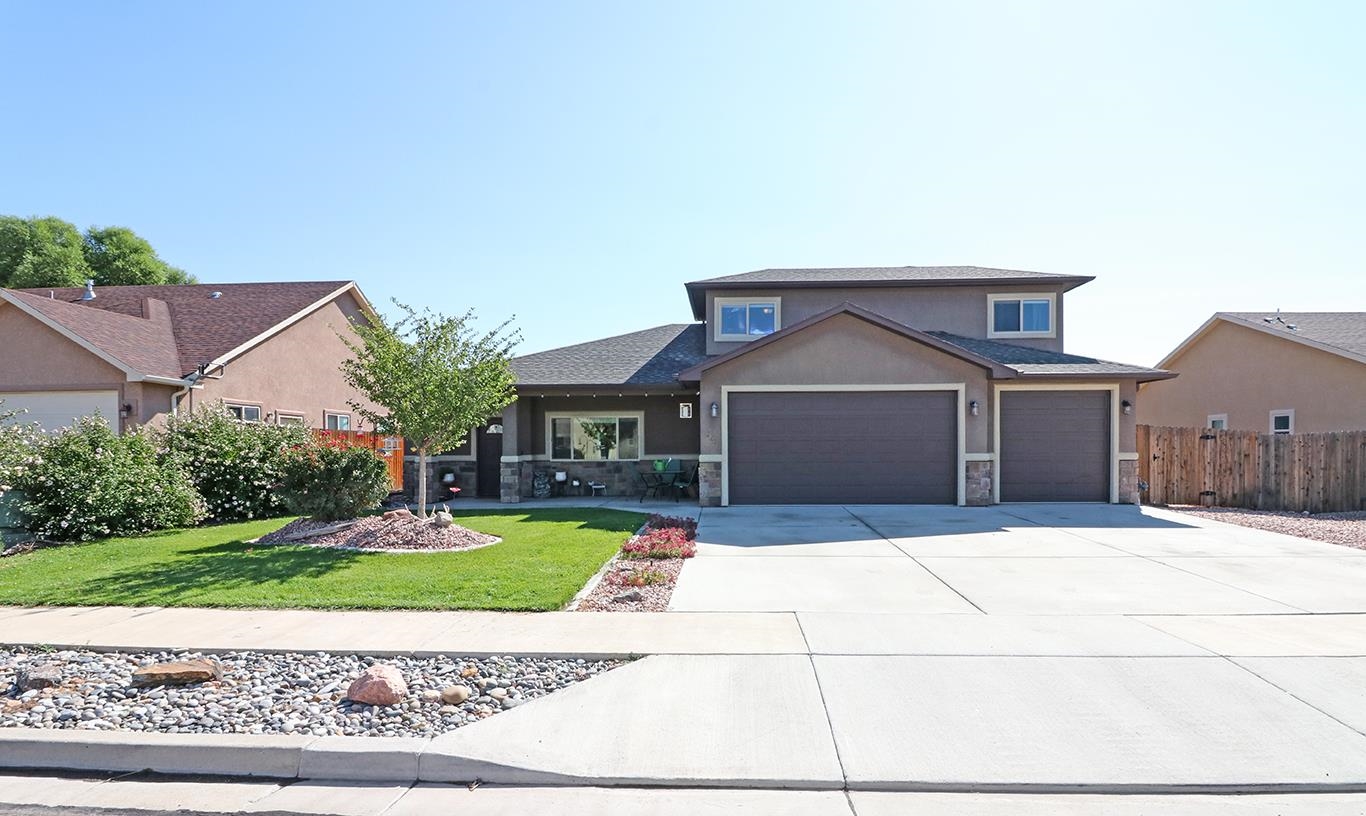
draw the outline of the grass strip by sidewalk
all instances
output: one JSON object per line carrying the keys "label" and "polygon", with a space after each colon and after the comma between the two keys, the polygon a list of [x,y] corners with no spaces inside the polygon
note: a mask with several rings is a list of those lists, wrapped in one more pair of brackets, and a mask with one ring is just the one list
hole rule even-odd
{"label": "grass strip by sidewalk", "polygon": [[596,508],[555,508],[551,509],[483,511],[457,515],[456,523],[503,538],[501,544],[465,552],[405,554],[364,553],[297,546],[264,546],[244,543],[282,526],[287,518],[156,533],[39,550],[0,561],[0,605],[143,605],[266,608],[367,609],[471,609],[538,611],[560,609],[643,522],[642,514]]}

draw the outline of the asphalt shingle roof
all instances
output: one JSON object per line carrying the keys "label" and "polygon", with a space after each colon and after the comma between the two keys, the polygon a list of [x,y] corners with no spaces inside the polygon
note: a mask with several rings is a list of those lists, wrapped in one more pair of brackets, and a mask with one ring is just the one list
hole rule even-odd
{"label": "asphalt shingle roof", "polygon": [[1054,375],[1093,375],[1140,376],[1164,372],[1148,367],[1112,362],[1090,357],[1022,346],[998,341],[965,337],[942,331],[930,331],[929,334],[1027,375],[1041,376]]}
{"label": "asphalt shingle roof", "polygon": [[1290,337],[1297,337],[1340,349],[1361,356],[1366,356],[1366,312],[1304,312],[1288,313],[1266,312],[1226,312],[1221,314],[1259,325],[1264,328],[1278,330]]}
{"label": "asphalt shingle roof", "polygon": [[84,340],[133,370],[146,375],[174,378],[181,377],[179,359],[169,317],[163,312],[149,319],[89,308],[21,291],[10,293],[25,305],[64,327]]}
{"label": "asphalt shingle roof", "polygon": [[670,324],[627,334],[526,355],[514,359],[511,364],[519,386],[554,385],[616,385],[629,386],[674,385],[678,373],[706,359],[703,324]]}
{"label": "asphalt shingle roof", "polygon": [[[151,322],[143,318],[144,299],[160,300],[168,306],[176,363],[168,364],[161,349],[156,350],[157,366],[174,368],[171,372],[143,370],[147,373],[179,378],[251,340],[346,285],[347,281],[299,282],[241,283],[152,286],[96,286],[96,299],[83,302],[84,288],[10,290],[27,297],[25,302],[44,301],[51,305],[47,313],[72,331],[84,337],[88,331],[104,337],[117,324],[136,334],[139,325]],[[127,344],[115,337],[102,340],[88,339],[116,357],[129,353]],[[126,320],[118,321],[113,315],[126,316]],[[217,298],[210,297],[214,291],[222,294]]]}
{"label": "asphalt shingle roof", "polygon": [[830,283],[834,284],[875,282],[896,283],[919,282],[985,282],[1006,279],[1076,280],[1080,277],[1053,273],[966,266],[899,266],[886,267],[765,269],[691,282],[688,286],[708,286],[718,284]]}

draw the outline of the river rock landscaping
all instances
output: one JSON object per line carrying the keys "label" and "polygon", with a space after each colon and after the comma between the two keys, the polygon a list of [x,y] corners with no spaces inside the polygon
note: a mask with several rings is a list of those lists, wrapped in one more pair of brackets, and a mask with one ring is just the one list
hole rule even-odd
{"label": "river rock landscaping", "polygon": [[453,523],[450,512],[439,511],[429,518],[422,518],[405,509],[387,511],[381,516],[373,516],[340,522],[326,522],[300,518],[259,539],[261,544],[293,544],[368,552],[468,550],[496,543],[501,539]]}
{"label": "river rock landscaping", "polygon": [[1235,508],[1183,506],[1172,505],[1168,509],[1198,517],[1360,549],[1366,549],[1366,511],[1311,514],[1285,511],[1263,511]]}
{"label": "river rock landscaping", "polygon": [[694,519],[656,515],[649,518],[640,533],[625,543],[618,554],[606,565],[598,580],[573,608],[578,611],[666,611],[685,560],[696,555],[695,539],[697,523]]}
{"label": "river rock landscaping", "polygon": [[[47,651],[20,647],[0,651],[0,727],[62,728],[170,733],[218,733],[430,737],[478,721],[622,665],[623,661],[498,657],[381,658],[326,654],[236,652],[207,656],[192,652],[104,653],[79,650]],[[136,686],[134,672],[164,663],[206,661],[221,669],[222,679],[183,685]],[[375,706],[343,699],[365,672],[401,675],[404,693],[395,705]]]}

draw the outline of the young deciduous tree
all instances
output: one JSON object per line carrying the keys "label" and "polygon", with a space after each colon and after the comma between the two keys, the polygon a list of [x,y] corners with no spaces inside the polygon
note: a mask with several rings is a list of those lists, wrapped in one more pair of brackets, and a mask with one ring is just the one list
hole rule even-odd
{"label": "young deciduous tree", "polygon": [[342,333],[341,337],[354,355],[340,365],[347,382],[384,410],[376,410],[352,400],[351,407],[380,433],[404,436],[417,448],[419,460],[418,504],[420,516],[427,516],[427,465],[429,454],[459,447],[473,429],[514,401],[514,378],[509,363],[512,350],[520,338],[510,320],[483,334],[472,328],[473,310],[458,316],[439,315],[426,309],[420,311],[394,301],[404,317],[396,321],[380,318],[377,323],[356,325],[356,340]]}

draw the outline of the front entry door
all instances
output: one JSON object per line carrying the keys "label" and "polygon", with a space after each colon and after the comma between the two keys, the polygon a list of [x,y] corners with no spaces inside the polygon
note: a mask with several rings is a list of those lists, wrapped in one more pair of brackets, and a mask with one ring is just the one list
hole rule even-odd
{"label": "front entry door", "polygon": [[477,487],[477,496],[481,498],[498,498],[500,494],[501,460],[503,449],[503,437],[501,419],[496,418],[489,421],[476,431]]}

